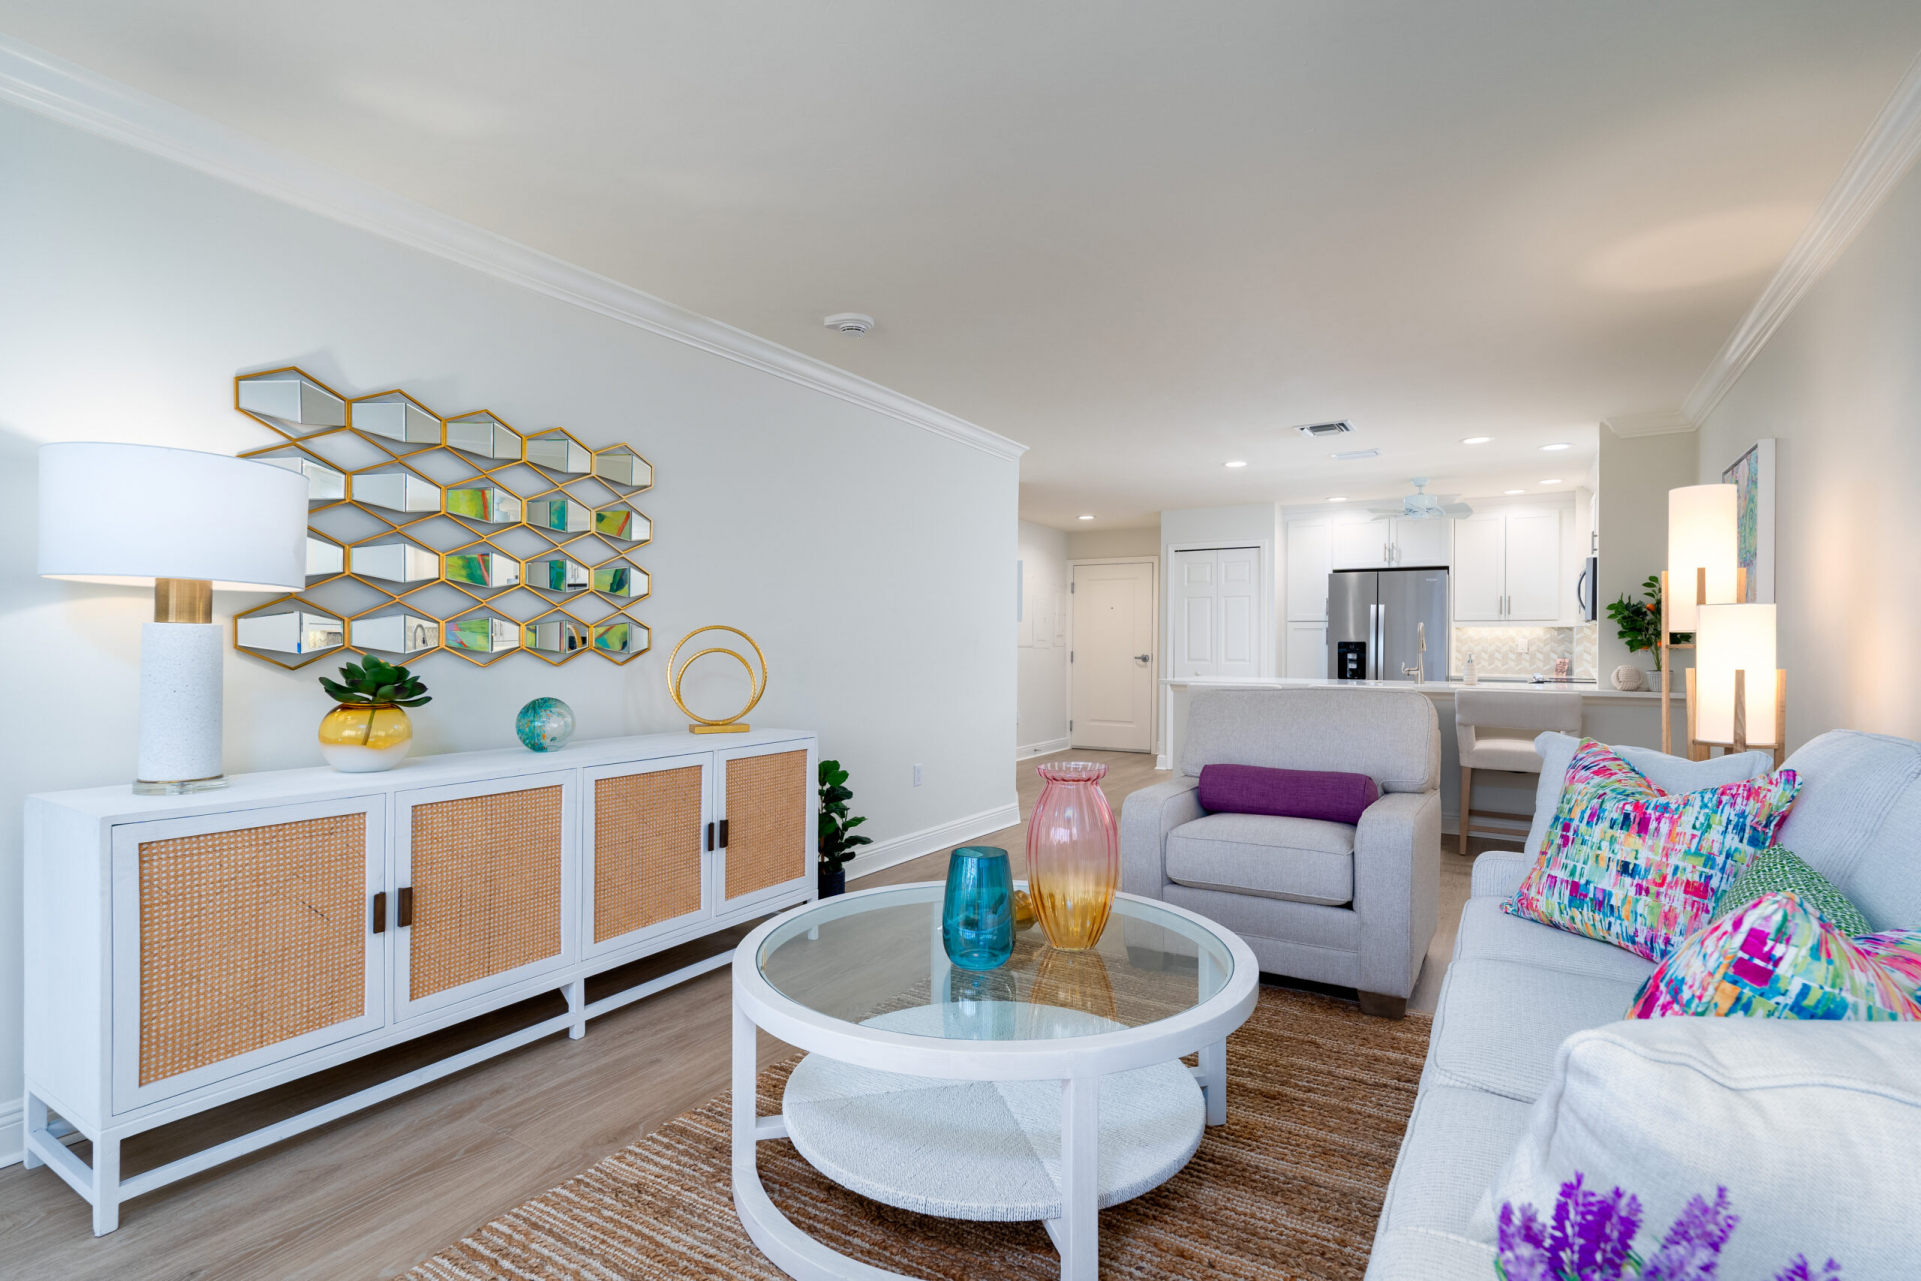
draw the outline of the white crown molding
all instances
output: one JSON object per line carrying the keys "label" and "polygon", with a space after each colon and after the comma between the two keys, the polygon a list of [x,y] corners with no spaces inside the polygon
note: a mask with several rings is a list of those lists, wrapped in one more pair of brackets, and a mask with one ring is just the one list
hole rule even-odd
{"label": "white crown molding", "polygon": [[815,359],[678,306],[233,129],[0,34],[0,100],[186,166],[241,187],[457,263],[500,279],[875,411],[998,457],[1018,459],[1027,447],[946,412]]}
{"label": "white crown molding", "polygon": [[1696,430],[1698,424],[1683,410],[1668,410],[1615,416],[1604,420],[1604,425],[1618,437],[1629,438],[1690,432]]}
{"label": "white crown molding", "polygon": [[1684,402],[1686,415],[1693,424],[1703,422],[1811,287],[1870,219],[1921,152],[1921,59],[1917,59],[1856,149],[1809,224],[1764,290]]}

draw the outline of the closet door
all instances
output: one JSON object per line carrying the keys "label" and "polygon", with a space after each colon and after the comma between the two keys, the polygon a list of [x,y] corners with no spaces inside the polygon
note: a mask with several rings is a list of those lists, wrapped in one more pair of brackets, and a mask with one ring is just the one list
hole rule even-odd
{"label": "closet door", "polygon": [[797,890],[807,898],[816,897],[817,825],[816,750],[810,739],[717,751],[720,832],[715,874],[722,889],[717,911],[724,922],[749,916],[775,900],[792,901]]}
{"label": "closet door", "polygon": [[381,1028],[386,1022],[381,980],[385,936],[373,933],[372,904],[384,877],[385,799],[375,796],[115,826],[112,839],[113,1001],[113,1108],[122,1111],[178,1095]]}
{"label": "closet door", "polygon": [[1261,608],[1260,572],[1261,552],[1257,547],[1222,548],[1218,553],[1219,575],[1217,630],[1219,649],[1215,676],[1247,678],[1260,676]]}
{"label": "closet door", "polygon": [[398,1019],[416,1018],[560,969],[574,959],[577,886],[575,774],[558,770],[396,794],[394,1005]]}
{"label": "closet door", "polygon": [[1174,675],[1183,677],[1212,676],[1219,674],[1217,603],[1219,584],[1218,550],[1208,550],[1174,552],[1173,591]]}
{"label": "closet door", "polygon": [[583,770],[583,955],[592,958],[627,948],[713,917],[714,911],[713,869],[716,845],[710,799],[714,762],[712,753],[700,753]]}

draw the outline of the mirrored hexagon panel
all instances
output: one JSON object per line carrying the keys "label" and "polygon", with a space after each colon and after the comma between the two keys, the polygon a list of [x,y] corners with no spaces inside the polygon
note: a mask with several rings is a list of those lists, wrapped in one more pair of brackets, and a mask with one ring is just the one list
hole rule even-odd
{"label": "mirrored hexagon panel", "polygon": [[593,454],[567,431],[556,429],[528,436],[525,443],[525,461],[546,471],[575,475],[589,475],[593,469]]}
{"label": "mirrored hexagon panel", "polygon": [[295,366],[238,376],[235,380],[235,408],[285,435],[296,438],[345,427],[347,423],[347,404],[343,397]]}
{"label": "mirrored hexagon panel", "polygon": [[388,584],[413,585],[434,582],[442,576],[441,555],[405,537],[390,537],[381,541],[355,544],[348,553],[351,572],[357,577],[376,580]]}
{"label": "mirrored hexagon panel", "polygon": [[306,570],[307,584],[311,586],[346,572],[347,549],[343,544],[309,528],[306,539]]}
{"label": "mirrored hexagon panel", "polygon": [[363,651],[371,650],[410,656],[428,653],[440,648],[441,624],[438,620],[404,610],[388,609],[348,620],[351,648]]}
{"label": "mirrored hexagon panel", "polygon": [[520,523],[524,509],[521,499],[501,486],[485,483],[475,483],[447,488],[444,492],[445,513],[466,523],[489,525],[507,525]]}
{"label": "mirrored hexagon panel", "polygon": [[472,544],[445,554],[442,559],[442,580],[473,594],[484,596],[492,592],[517,586],[520,581],[520,561],[484,542]]}
{"label": "mirrored hexagon panel", "polygon": [[552,663],[562,663],[592,647],[589,626],[561,610],[555,610],[524,623],[522,644],[525,649]]}
{"label": "mirrored hexagon panel", "polygon": [[442,510],[442,491],[438,486],[413,471],[397,466],[353,473],[350,493],[354,502],[366,507],[378,508],[390,513],[399,513],[402,517],[435,514]]}
{"label": "mirrored hexagon panel", "polygon": [[356,431],[379,439],[384,447],[395,453],[406,453],[442,444],[442,425],[440,417],[404,392],[395,390],[349,401],[349,425]]}
{"label": "mirrored hexagon panel", "polygon": [[523,456],[523,442],[520,434],[489,411],[477,411],[446,419],[445,442],[447,446],[495,463],[518,462]]}
{"label": "mirrored hexagon panel", "polygon": [[617,611],[591,627],[592,646],[597,653],[614,661],[624,663],[648,651],[651,646],[651,635],[649,627]]}
{"label": "mirrored hexagon panel", "polygon": [[621,444],[594,452],[593,474],[600,479],[631,489],[644,490],[653,484],[652,465],[629,446]]}
{"label": "mirrored hexagon panel", "polygon": [[308,498],[310,509],[345,501],[347,494],[347,479],[344,471],[295,446],[285,446],[269,450],[240,455],[253,461],[268,464],[302,476],[308,481]]}
{"label": "mirrored hexagon panel", "polygon": [[527,501],[525,524],[553,537],[581,534],[588,532],[593,528],[593,511],[586,504],[577,501],[564,491],[554,490]]}
{"label": "mirrored hexagon panel", "polygon": [[590,590],[593,579],[592,571],[576,560],[558,551],[526,560],[523,565],[523,585],[541,592],[559,596],[572,595]]}
{"label": "mirrored hexagon panel", "polygon": [[341,618],[324,612],[298,597],[285,597],[234,617],[235,645],[283,667],[297,668],[346,646],[345,625]]}
{"label": "mirrored hexagon panel", "polygon": [[593,530],[600,537],[636,544],[645,543],[652,539],[651,519],[629,504],[622,502],[599,508],[594,513]]}
{"label": "mirrored hexagon panel", "polygon": [[521,624],[484,608],[447,620],[442,626],[443,649],[485,666],[521,648]]}
{"label": "mirrored hexagon panel", "polygon": [[596,566],[592,571],[592,587],[594,591],[618,601],[638,600],[650,595],[651,583],[648,572],[628,559],[621,557]]}

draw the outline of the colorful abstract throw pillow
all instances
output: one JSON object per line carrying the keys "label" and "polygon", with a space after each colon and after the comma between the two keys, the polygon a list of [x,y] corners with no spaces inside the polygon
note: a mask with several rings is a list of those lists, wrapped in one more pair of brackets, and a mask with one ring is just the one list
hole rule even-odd
{"label": "colorful abstract throw pillow", "polygon": [[1662,961],[1681,939],[1707,921],[1720,894],[1754,853],[1769,847],[1799,788],[1798,776],[1791,770],[1684,794],[1664,794],[1605,745],[1585,739],[1571,760],[1555,817],[1549,824],[1534,866],[1503,911],[1619,946],[1653,961]]}
{"label": "colorful abstract throw pillow", "polygon": [[1784,847],[1772,846],[1753,856],[1721,893],[1710,921],[1717,921],[1768,893],[1791,892],[1843,933],[1850,936],[1869,934],[1872,927],[1863,913],[1824,876]]}
{"label": "colorful abstract throw pillow", "polygon": [[[1914,981],[1902,969],[1909,964],[1921,975],[1921,932],[1878,934],[1866,948],[1850,938],[1792,892],[1767,894],[1684,941],[1649,977],[1623,1017],[1631,1019],[1677,1015],[1876,1020],[1921,1019]],[[1902,955],[1902,962],[1889,963],[1886,951]]]}

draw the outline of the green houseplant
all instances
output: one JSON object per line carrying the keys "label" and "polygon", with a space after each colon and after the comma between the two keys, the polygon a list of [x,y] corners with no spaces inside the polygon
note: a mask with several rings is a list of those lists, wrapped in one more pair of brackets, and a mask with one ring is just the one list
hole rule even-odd
{"label": "green houseplant", "polygon": [[849,816],[848,803],[854,794],[845,786],[850,774],[835,760],[821,760],[818,769],[820,810],[818,822],[818,874],[820,898],[845,892],[845,864],[855,857],[857,847],[871,843],[870,838],[852,834],[852,829],[866,822],[865,816]]}
{"label": "green houseplant", "polygon": [[[1655,671],[1661,670],[1660,628],[1661,608],[1661,582],[1658,575],[1650,575],[1641,586],[1645,600],[1630,601],[1626,592],[1607,607],[1608,616],[1618,625],[1618,637],[1626,643],[1630,652],[1652,651],[1655,659]],[[1692,643],[1692,633],[1671,633],[1671,640],[1676,644]]]}
{"label": "green houseplant", "polygon": [[411,749],[412,727],[405,709],[429,703],[426,687],[403,666],[392,665],[373,655],[366,655],[359,664],[347,663],[340,668],[341,681],[319,677],[323,689],[337,704],[322,720],[318,736],[323,756],[332,767],[343,772],[373,772],[396,767]]}

